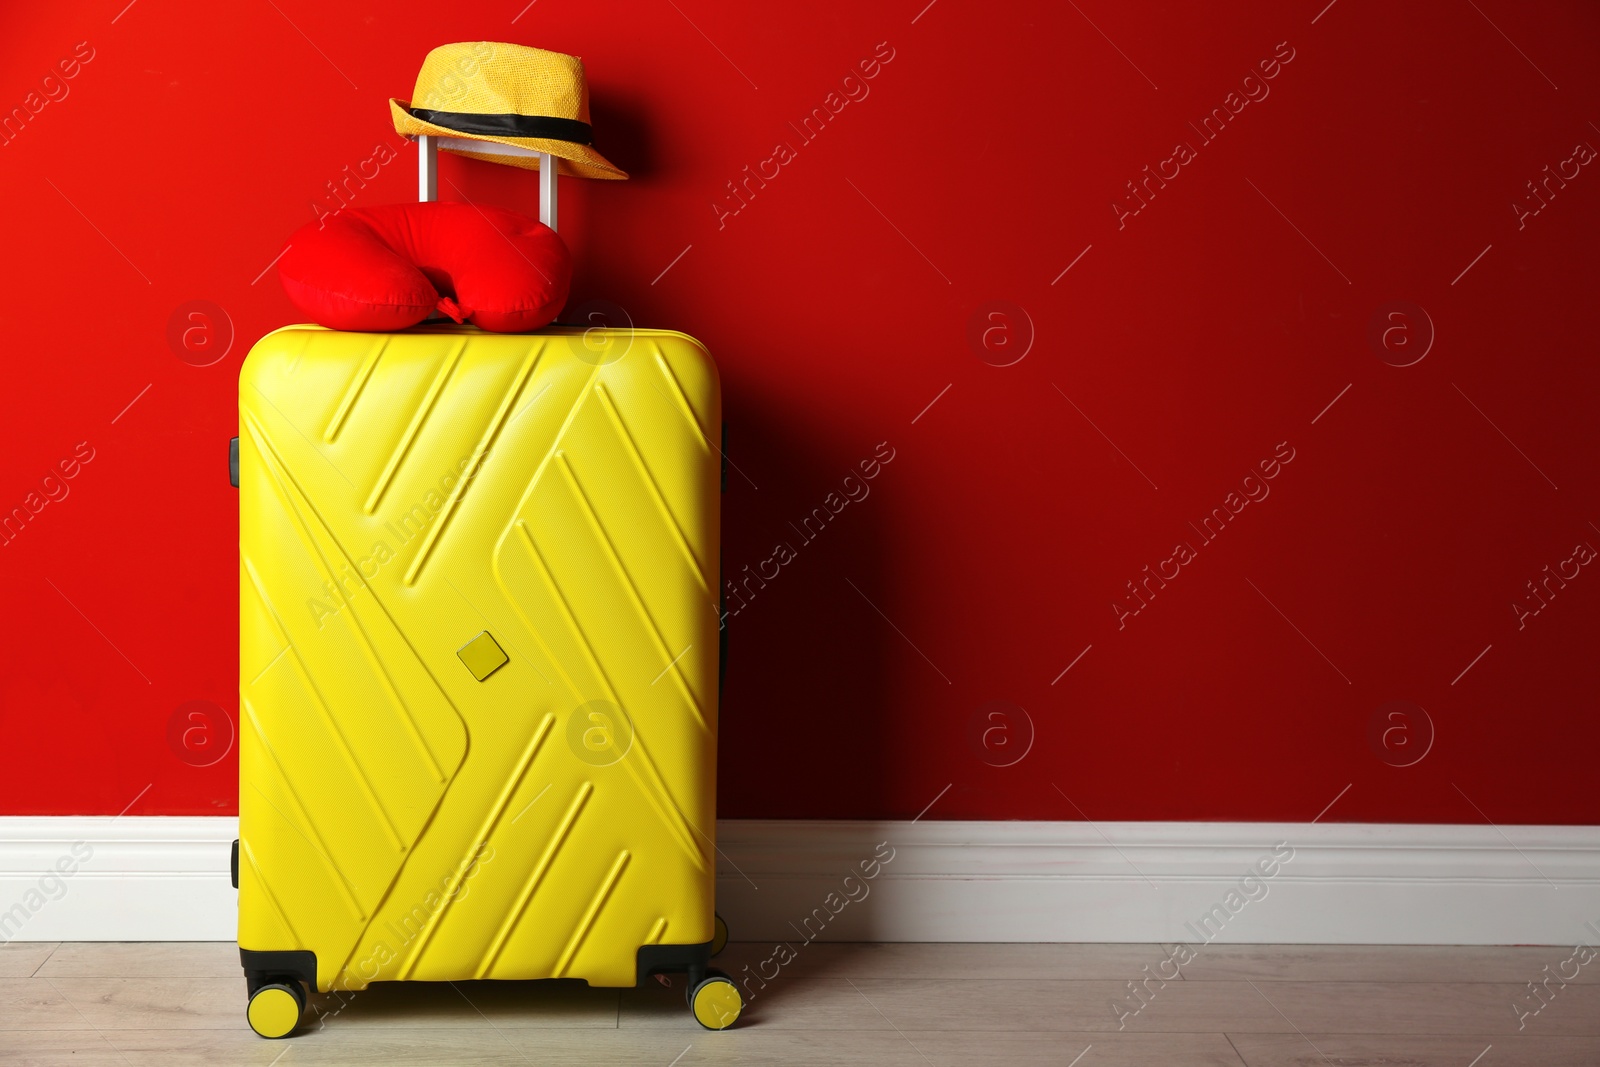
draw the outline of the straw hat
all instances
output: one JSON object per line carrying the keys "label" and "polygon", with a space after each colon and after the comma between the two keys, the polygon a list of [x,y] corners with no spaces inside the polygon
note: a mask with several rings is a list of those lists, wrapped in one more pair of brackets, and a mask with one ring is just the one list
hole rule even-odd
{"label": "straw hat", "polygon": [[[509,145],[560,158],[560,173],[586,178],[624,179],[628,176],[592,148],[588,94],[583,66],[577,57],[514,44],[487,42],[464,42],[437,47],[427,54],[420,71],[412,101],[389,100],[396,131],[406,136],[428,135]],[[448,150],[473,158],[538,170],[538,158],[471,151],[452,145]]]}

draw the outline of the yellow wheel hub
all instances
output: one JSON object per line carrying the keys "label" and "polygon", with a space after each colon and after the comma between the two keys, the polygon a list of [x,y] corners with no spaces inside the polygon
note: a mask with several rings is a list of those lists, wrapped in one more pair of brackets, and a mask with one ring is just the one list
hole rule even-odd
{"label": "yellow wheel hub", "polygon": [[742,1010],[742,999],[738,990],[731,980],[719,977],[706,980],[694,992],[692,1010],[697,1021],[704,1027],[714,1030],[725,1030],[736,1022]]}
{"label": "yellow wheel hub", "polygon": [[258,990],[250,999],[247,1011],[248,1020],[254,1032],[265,1038],[282,1038],[288,1036],[298,1024],[301,1012],[300,1003],[290,990],[280,985],[271,985]]}
{"label": "yellow wheel hub", "polygon": [[728,926],[720,915],[714,915],[714,933],[709,953],[714,957],[720,954],[726,946],[729,938]]}

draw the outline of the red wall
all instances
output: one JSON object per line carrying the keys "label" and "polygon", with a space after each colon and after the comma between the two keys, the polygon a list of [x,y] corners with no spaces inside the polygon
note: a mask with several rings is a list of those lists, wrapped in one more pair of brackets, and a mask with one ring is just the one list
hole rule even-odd
{"label": "red wall", "polygon": [[[580,264],[573,293],[700,336],[721,361],[731,428],[726,567],[775,573],[732,618],[720,805],[725,816],[911,817],[942,792],[929,818],[1311,820],[1339,821],[1600,822],[1600,798],[1586,772],[1600,737],[1600,568],[1582,564],[1599,544],[1595,346],[1600,168],[1580,161],[1600,145],[1594,57],[1600,16],[1590,5],[1302,3],[1213,6],[963,2],[802,5],[791,11],[721,0],[626,4],[377,4],[97,2],[11,6],[0,19],[0,106],[41,108],[0,151],[7,388],[0,392],[0,508],[44,504],[0,551],[1,812],[182,814],[234,811],[236,767],[223,720],[188,719],[193,700],[235,713],[236,501],[222,474],[238,363],[255,337],[295,317],[267,265],[341,174],[395,141],[384,98],[408,95],[422,54],[438,42],[497,38],[582,54],[591,74],[599,144],[634,180],[563,184],[563,228]],[[533,211],[535,181],[507,167],[445,159],[444,193]],[[211,301],[232,321],[232,348],[199,367],[168,326],[189,301]],[[354,197],[371,205],[412,197],[414,156],[405,149]],[[783,142],[793,156],[733,214],[726,186]],[[829,104],[842,109],[808,142],[790,124]],[[856,493],[810,542],[794,526]],[[843,480],[880,450],[893,456],[869,483]],[[1215,107],[1228,119],[1213,141],[1192,128]],[[1218,507],[1227,523],[1212,541],[1192,527]],[[42,81],[78,49],[72,79]],[[875,78],[844,80],[876,55]]]}

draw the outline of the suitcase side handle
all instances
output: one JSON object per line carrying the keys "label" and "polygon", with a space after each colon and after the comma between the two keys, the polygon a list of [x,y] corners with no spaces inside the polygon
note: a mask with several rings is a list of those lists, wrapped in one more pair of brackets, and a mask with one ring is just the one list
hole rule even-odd
{"label": "suitcase side handle", "polygon": [[522,157],[536,157],[539,161],[539,221],[553,230],[557,229],[557,189],[558,165],[552,155],[494,142],[423,134],[415,136],[418,147],[418,164],[419,170],[418,193],[420,203],[437,201],[437,153],[440,148],[486,155],[498,155]]}

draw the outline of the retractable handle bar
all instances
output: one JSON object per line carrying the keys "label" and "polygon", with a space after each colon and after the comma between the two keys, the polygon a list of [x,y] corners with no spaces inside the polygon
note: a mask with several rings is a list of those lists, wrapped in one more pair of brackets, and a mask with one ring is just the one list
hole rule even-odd
{"label": "retractable handle bar", "polygon": [[557,159],[551,155],[495,142],[424,134],[415,137],[418,146],[419,176],[418,195],[421,202],[437,201],[437,153],[440,148],[486,155],[497,155],[523,157],[536,157],[539,161],[539,220],[553,230],[557,229]]}

